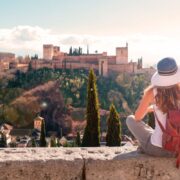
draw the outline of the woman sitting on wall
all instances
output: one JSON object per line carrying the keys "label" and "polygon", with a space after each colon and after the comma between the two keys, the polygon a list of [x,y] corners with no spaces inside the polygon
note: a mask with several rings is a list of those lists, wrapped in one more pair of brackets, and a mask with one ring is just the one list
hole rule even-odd
{"label": "woman sitting on wall", "polygon": [[[140,149],[146,153],[150,155],[157,156],[174,157],[175,153],[171,151],[164,148],[162,140],[163,132],[162,128],[166,129],[166,121],[169,114],[168,112],[172,110],[178,112],[180,111],[180,68],[177,66],[176,61],[172,58],[165,58],[158,62],[157,68],[157,72],[152,76],[151,81],[151,85],[146,89],[138,107],[135,113],[135,115],[131,115],[127,117],[126,123],[128,127],[131,132],[140,143]],[[142,121],[142,120],[146,114],[153,111],[155,115],[155,129],[153,129]]]}

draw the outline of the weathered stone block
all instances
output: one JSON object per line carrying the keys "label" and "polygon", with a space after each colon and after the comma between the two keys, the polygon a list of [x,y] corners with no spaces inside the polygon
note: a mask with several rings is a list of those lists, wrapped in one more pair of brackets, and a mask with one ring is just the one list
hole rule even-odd
{"label": "weathered stone block", "polygon": [[0,149],[0,180],[47,180],[146,180],[179,180],[180,174],[180,169],[176,169],[175,164],[175,158],[161,158],[148,156],[143,154],[139,154],[136,150],[137,147],[98,147],[96,148],[34,148],[4,149]]}
{"label": "weathered stone block", "polygon": [[[135,151],[130,152],[124,151],[124,153],[116,154],[113,152],[115,152],[112,147],[111,152],[110,159],[106,159],[101,156],[88,157],[88,155],[86,155],[85,165],[86,169],[86,180],[121,180],[156,180],[163,180],[167,179],[178,180],[180,179],[180,169],[175,168],[175,159],[173,158],[166,158],[152,157],[144,154],[140,154]],[[115,154],[112,158],[113,153]]]}
{"label": "weathered stone block", "polygon": [[34,148],[32,149],[5,149],[0,151],[0,180],[37,180],[35,179],[42,180],[81,180],[82,178],[83,160],[79,153],[73,152],[70,155],[70,151],[62,148]]}

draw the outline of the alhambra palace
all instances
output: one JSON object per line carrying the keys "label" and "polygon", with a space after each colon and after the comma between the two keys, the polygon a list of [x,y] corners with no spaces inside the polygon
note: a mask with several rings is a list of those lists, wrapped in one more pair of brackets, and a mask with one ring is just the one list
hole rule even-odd
{"label": "alhambra palace", "polygon": [[137,62],[129,61],[128,58],[128,42],[125,47],[116,47],[116,55],[111,56],[107,54],[107,52],[98,53],[90,54],[87,47],[87,53],[82,54],[82,50],[83,49],[79,48],[79,54],[68,53],[62,52],[59,46],[55,46],[51,44],[43,44],[43,58],[39,58],[37,57],[33,58],[25,57],[15,57],[15,54],[9,53],[0,52],[0,67],[1,73],[8,70],[13,71],[18,70],[26,71],[30,62],[33,69],[37,69],[45,67],[53,69],[89,69],[91,68],[97,71],[102,76],[108,76],[109,72],[126,73],[140,74],[144,73],[153,74],[155,70],[153,67],[143,68],[143,63],[141,57]]}

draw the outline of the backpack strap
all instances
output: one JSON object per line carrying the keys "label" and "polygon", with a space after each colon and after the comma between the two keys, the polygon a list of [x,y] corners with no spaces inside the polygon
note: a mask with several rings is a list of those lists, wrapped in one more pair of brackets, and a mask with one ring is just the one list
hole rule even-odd
{"label": "backpack strap", "polygon": [[162,124],[159,120],[155,111],[154,109],[154,114],[157,121],[162,131],[162,132],[166,132],[166,131]]}
{"label": "backpack strap", "polygon": [[[159,120],[155,111],[154,112],[155,118],[156,118],[159,125],[162,131],[162,132],[166,132],[167,133],[166,129],[164,127],[160,121]],[[179,136],[179,135],[170,122],[166,120],[166,124],[167,122],[169,126],[170,127],[172,132],[173,132],[174,136]],[[170,115],[167,115],[167,119],[169,116]]]}

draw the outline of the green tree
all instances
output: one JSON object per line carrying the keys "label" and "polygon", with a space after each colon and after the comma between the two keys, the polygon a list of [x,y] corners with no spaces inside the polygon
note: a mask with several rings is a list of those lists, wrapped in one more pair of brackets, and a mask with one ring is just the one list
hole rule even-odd
{"label": "green tree", "polygon": [[57,147],[56,141],[55,137],[51,137],[50,143],[50,147]]}
{"label": "green tree", "polygon": [[153,112],[149,113],[148,113],[147,117],[148,115],[148,125],[154,129],[155,127],[155,117]]}
{"label": "green tree", "polygon": [[78,52],[79,55],[82,55],[82,49],[83,48],[79,47]]}
{"label": "green tree", "polygon": [[76,141],[75,141],[77,146],[80,147],[81,145],[80,133],[78,132],[77,131]]}
{"label": "green tree", "polygon": [[35,56],[31,56],[31,60],[37,60],[38,58],[38,54],[33,55]]}
{"label": "green tree", "polygon": [[35,139],[36,138],[32,138],[32,147],[37,147],[37,145]]}
{"label": "green tree", "polygon": [[33,70],[31,62],[31,60],[28,65],[28,71],[32,71]]}
{"label": "green tree", "polygon": [[4,135],[1,131],[0,136],[0,147],[7,147],[7,143],[5,133]]}
{"label": "green tree", "polygon": [[0,116],[3,121],[6,121],[5,110],[5,106],[9,103],[10,99],[8,96],[9,96],[10,92],[10,90],[8,88],[4,87],[0,87],[0,97],[1,111]]}
{"label": "green tree", "polygon": [[46,136],[45,133],[46,135],[45,130],[45,124],[44,120],[42,120],[41,127],[40,141],[40,147],[46,147],[47,143],[46,140]]}
{"label": "green tree", "polygon": [[110,107],[110,114],[108,118],[107,123],[108,128],[106,138],[106,146],[120,146],[121,144],[121,126],[118,112],[116,110],[115,106],[112,104]]}
{"label": "green tree", "polygon": [[93,70],[91,69],[89,73],[88,83],[87,92],[87,101],[86,116],[87,124],[85,129],[83,138],[82,142],[82,146],[85,147],[93,147],[100,146],[100,121],[99,106],[97,89],[96,84],[96,77]]}
{"label": "green tree", "polygon": [[56,146],[58,147],[62,146],[59,141],[59,138],[57,138],[57,142]]}
{"label": "green tree", "polygon": [[14,142],[12,142],[8,145],[12,148],[17,147],[17,144]]}
{"label": "green tree", "polygon": [[72,55],[73,54],[72,45],[69,50],[69,55]]}

